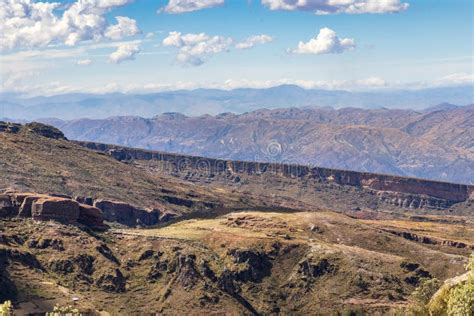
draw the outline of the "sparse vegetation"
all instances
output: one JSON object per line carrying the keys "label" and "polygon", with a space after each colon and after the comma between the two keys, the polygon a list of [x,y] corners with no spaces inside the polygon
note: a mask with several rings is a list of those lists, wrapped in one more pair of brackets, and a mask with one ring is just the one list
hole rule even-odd
{"label": "sparse vegetation", "polygon": [[[18,295],[8,297],[22,313],[47,313],[60,316],[95,313],[105,311],[115,315],[155,312],[163,314],[215,313],[240,314],[324,314],[353,315],[383,313],[394,307],[404,307],[415,286],[421,285],[412,295],[417,315],[427,315],[431,309],[462,316],[470,307],[471,283],[463,281],[441,293],[439,304],[430,299],[443,281],[461,273],[473,241],[470,228],[471,217],[454,213],[444,217],[442,209],[433,218],[417,214],[417,220],[411,220],[412,212],[401,213],[387,209],[365,210],[363,205],[377,204],[377,195],[353,187],[324,183],[296,185],[297,180],[276,175],[241,175],[241,182],[248,179],[250,184],[242,189],[228,182],[225,173],[212,184],[204,186],[200,181],[193,183],[161,173],[148,173],[133,162],[124,163],[60,139],[53,139],[27,132],[0,134],[0,187],[15,190],[87,196],[115,199],[143,207],[158,207],[162,215],[177,215],[166,226],[143,229],[111,225],[110,229],[93,233],[74,224],[66,225],[56,221],[35,221],[31,218],[13,217],[20,204],[6,189],[0,204],[6,215],[1,219],[0,290],[10,286]],[[330,210],[345,210],[357,202],[358,212],[338,213]],[[73,295],[78,298],[73,307],[67,305]],[[283,212],[278,203],[286,206]]]}
{"label": "sparse vegetation", "polygon": [[[453,279],[449,280],[443,285],[436,279],[424,279],[416,290],[411,295],[413,302],[404,312],[409,315],[420,316],[440,316],[444,315],[455,316],[469,316],[474,315],[474,253],[472,253],[469,262],[466,267],[467,271],[465,274]],[[397,312],[393,312],[392,315],[398,315]]]}
{"label": "sparse vegetation", "polygon": [[12,316],[13,314],[13,309],[11,301],[6,301],[2,304],[0,304],[0,316]]}
{"label": "sparse vegetation", "polygon": [[55,305],[55,306],[52,312],[50,312],[46,313],[46,316],[82,316],[78,309],[71,306],[70,305],[66,306]]}

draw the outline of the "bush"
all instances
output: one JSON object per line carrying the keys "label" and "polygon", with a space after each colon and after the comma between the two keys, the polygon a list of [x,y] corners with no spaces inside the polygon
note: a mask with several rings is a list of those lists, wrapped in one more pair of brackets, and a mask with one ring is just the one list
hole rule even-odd
{"label": "bush", "polygon": [[470,274],[468,277],[467,281],[454,288],[450,291],[449,296],[447,302],[447,314],[457,316],[474,315],[474,253],[472,253],[468,264],[467,264],[466,268]]}
{"label": "bush", "polygon": [[8,316],[13,315],[13,309],[11,301],[7,301],[2,304],[0,304],[0,316]]}
{"label": "bush", "polygon": [[474,253],[472,253],[469,262],[466,267],[468,275],[466,280],[451,287],[449,286],[443,286],[438,294],[430,301],[428,306],[429,314],[434,316],[436,315],[469,316],[474,315]]}
{"label": "bush", "polygon": [[474,315],[474,277],[471,276],[471,278],[463,284],[451,290],[448,298],[447,305],[447,314],[455,316],[467,316]]}
{"label": "bush", "polygon": [[55,305],[54,310],[51,312],[46,313],[46,316],[79,316],[83,315],[79,312],[79,310],[71,306],[70,305],[66,306]]}
{"label": "bush", "polygon": [[418,303],[423,305],[427,305],[430,301],[434,294],[437,292],[441,285],[441,283],[438,279],[434,278],[432,279],[426,278],[424,278],[420,280],[420,284],[411,295],[412,299]]}
{"label": "bush", "polygon": [[467,274],[459,277],[461,278],[455,285],[446,284],[440,287],[441,283],[436,279],[422,279],[420,285],[411,295],[412,303],[407,307],[398,309],[394,309],[389,312],[389,316],[399,316],[403,315],[418,316],[474,316],[474,253],[472,253],[469,261],[466,266]]}

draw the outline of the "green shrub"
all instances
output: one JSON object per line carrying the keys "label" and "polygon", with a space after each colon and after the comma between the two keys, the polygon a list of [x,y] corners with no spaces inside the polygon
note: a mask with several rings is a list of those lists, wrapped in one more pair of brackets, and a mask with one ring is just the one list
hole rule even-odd
{"label": "green shrub", "polygon": [[9,316],[13,315],[13,309],[11,301],[6,301],[2,304],[0,304],[0,316]]}
{"label": "green shrub", "polygon": [[83,315],[79,312],[79,310],[71,306],[70,305],[66,306],[55,305],[54,310],[51,312],[46,313],[46,316],[79,316]]}
{"label": "green shrub", "polygon": [[427,305],[430,301],[434,294],[437,292],[441,285],[441,283],[438,279],[434,278],[432,279],[426,278],[424,278],[420,280],[420,284],[414,291],[411,295],[412,299],[416,302],[422,305]]}
{"label": "green shrub", "polygon": [[466,282],[454,288],[450,291],[449,296],[447,302],[447,314],[455,316],[469,316],[474,315],[474,277],[471,276]]}
{"label": "green shrub", "polygon": [[474,253],[472,253],[469,261],[466,267],[468,273],[467,280],[452,287],[446,286],[442,287],[438,295],[431,300],[428,305],[429,315],[434,316],[442,315],[457,316],[470,316],[474,315]]}

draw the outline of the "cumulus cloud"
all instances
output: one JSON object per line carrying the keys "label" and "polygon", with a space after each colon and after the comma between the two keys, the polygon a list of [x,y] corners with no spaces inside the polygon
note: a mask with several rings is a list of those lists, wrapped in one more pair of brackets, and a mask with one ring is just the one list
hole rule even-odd
{"label": "cumulus cloud", "polygon": [[203,9],[215,7],[224,4],[224,0],[169,0],[168,5],[158,12],[164,11],[168,13],[177,14],[184,13],[201,10]]}
{"label": "cumulus cloud", "polygon": [[76,64],[80,66],[87,66],[92,64],[92,60],[90,59],[81,59],[77,61]]}
{"label": "cumulus cloud", "polygon": [[121,16],[116,16],[117,24],[108,27],[105,32],[105,36],[113,40],[119,40],[123,38],[135,35],[141,32],[137,26],[136,20],[127,17]]}
{"label": "cumulus cloud", "polygon": [[170,32],[168,36],[163,41],[163,45],[179,48],[179,50],[176,59],[180,64],[187,65],[198,66],[204,63],[207,58],[212,55],[223,52],[228,51],[233,41],[231,38],[220,36],[210,36],[204,33],[194,34],[187,34],[183,35],[179,32]]}
{"label": "cumulus cloud", "polygon": [[336,32],[328,28],[321,28],[316,38],[312,38],[307,43],[300,41],[297,48],[291,51],[294,53],[299,54],[331,54],[342,53],[347,50],[351,50],[356,47],[354,39],[346,38],[340,39],[336,34]]}
{"label": "cumulus cloud", "polygon": [[91,40],[98,41],[105,38],[119,39],[123,37],[136,34],[138,29],[134,20],[124,17],[117,17],[118,24],[110,25],[105,16],[112,8],[128,4],[134,0],[78,0],[65,7],[60,2],[37,2],[30,0],[5,0],[0,2],[0,21],[2,21],[2,32],[0,32],[0,50],[4,51],[18,49],[43,47],[53,44],[63,44],[72,46],[82,41]]}
{"label": "cumulus cloud", "polygon": [[126,43],[119,46],[118,47],[116,51],[112,53],[109,57],[109,61],[112,63],[119,64],[127,60],[131,60],[135,59],[135,55],[139,53],[140,51],[139,43]]}
{"label": "cumulus cloud", "polygon": [[312,12],[319,15],[344,13],[349,14],[359,14],[370,13],[374,14],[387,13],[395,13],[403,11],[409,7],[409,3],[404,3],[399,0],[262,0],[262,4],[272,10],[283,10],[292,11],[299,10]]}
{"label": "cumulus cloud", "polygon": [[[179,49],[177,54],[176,59],[181,65],[197,66],[201,65],[211,56],[223,52],[229,52],[234,46],[235,40],[229,37],[219,36],[213,36],[203,33],[194,34],[190,33],[184,35],[180,32],[170,32],[167,37],[163,40],[163,46],[171,47],[175,47]],[[235,44],[235,48],[240,49],[249,49],[258,44],[263,44],[273,41],[273,37],[263,34],[261,35],[253,35],[242,41]]]}
{"label": "cumulus cloud", "polygon": [[239,49],[248,49],[253,47],[258,44],[263,44],[268,43],[273,41],[273,37],[263,34],[261,35],[256,35],[248,37],[248,38],[241,42],[237,43],[235,47]]}

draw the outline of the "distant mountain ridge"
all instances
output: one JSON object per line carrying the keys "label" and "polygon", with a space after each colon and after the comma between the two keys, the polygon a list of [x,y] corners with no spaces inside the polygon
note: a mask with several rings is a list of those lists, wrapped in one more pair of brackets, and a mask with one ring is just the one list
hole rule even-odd
{"label": "distant mountain ridge", "polygon": [[474,105],[460,107],[451,106],[438,107],[425,111],[378,109],[367,110],[354,108],[335,109],[327,108],[293,108],[270,110],[262,110],[241,114],[224,113],[214,116],[208,115],[190,117],[177,113],[167,113],[149,119],[131,116],[102,119],[83,119],[68,121],[53,119],[41,120],[60,129],[71,139],[104,143],[216,158],[237,160],[290,163],[358,171],[399,175],[469,184],[474,184]]}
{"label": "distant mountain ridge", "polygon": [[470,85],[454,87],[447,87],[413,90],[379,90],[368,92],[352,92],[339,90],[306,89],[293,85],[283,85],[275,87],[260,89],[243,88],[231,90],[207,89],[167,91],[163,92],[142,94],[126,94],[118,93],[100,94],[75,93],[46,97],[42,96],[29,98],[13,94],[0,94],[0,117],[31,120],[40,118],[51,117],[68,120],[82,118],[104,118],[112,116],[125,116],[129,115],[146,117],[150,117],[167,112],[177,112],[192,116],[207,114],[215,115],[226,112],[231,112],[239,114],[264,108],[272,109],[294,107],[324,107],[328,106],[336,108],[350,107],[373,108],[397,108],[421,110],[427,107],[446,102],[463,105],[474,103],[474,86]]}

